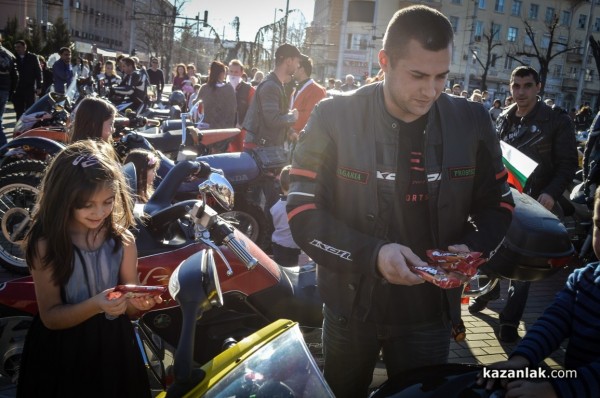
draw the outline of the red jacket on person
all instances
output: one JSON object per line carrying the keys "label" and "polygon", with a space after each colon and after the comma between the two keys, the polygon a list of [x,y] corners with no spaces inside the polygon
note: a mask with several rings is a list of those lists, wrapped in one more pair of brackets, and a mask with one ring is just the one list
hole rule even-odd
{"label": "red jacket on person", "polygon": [[319,101],[327,96],[326,90],[312,79],[308,79],[302,86],[298,87],[292,97],[290,104],[290,109],[297,109],[299,114],[298,119],[292,127],[298,133],[303,130],[314,107]]}

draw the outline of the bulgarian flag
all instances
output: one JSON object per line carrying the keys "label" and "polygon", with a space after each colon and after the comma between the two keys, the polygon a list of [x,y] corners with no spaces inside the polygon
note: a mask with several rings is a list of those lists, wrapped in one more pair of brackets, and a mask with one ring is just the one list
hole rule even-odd
{"label": "bulgarian flag", "polygon": [[500,142],[503,162],[508,172],[508,183],[513,186],[520,192],[522,192],[527,180],[536,168],[538,164],[526,155],[517,149],[501,140]]}

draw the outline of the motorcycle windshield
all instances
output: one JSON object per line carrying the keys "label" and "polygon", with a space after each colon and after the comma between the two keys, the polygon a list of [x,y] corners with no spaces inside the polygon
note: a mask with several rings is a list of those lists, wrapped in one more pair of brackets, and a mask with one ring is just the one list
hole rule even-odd
{"label": "motorcycle windshield", "polygon": [[70,112],[72,103],[67,95],[61,94],[54,92],[49,92],[36,101],[32,106],[27,109],[19,119],[15,125],[14,132],[22,133],[32,128],[39,121],[38,117],[45,113],[50,114],[53,112],[55,105],[58,105]]}
{"label": "motorcycle windshield", "polygon": [[320,371],[303,340],[299,327],[296,325],[275,338],[243,360],[232,370],[220,380],[204,395],[208,398],[221,397],[250,397],[259,396],[272,397],[277,396],[310,397],[335,397],[326,383]]}

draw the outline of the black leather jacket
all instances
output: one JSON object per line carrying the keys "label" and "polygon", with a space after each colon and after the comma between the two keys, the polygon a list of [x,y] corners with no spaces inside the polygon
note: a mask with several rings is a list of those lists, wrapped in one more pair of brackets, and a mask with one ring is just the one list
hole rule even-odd
{"label": "black leather jacket", "polygon": [[[291,230],[295,241],[318,265],[318,287],[326,305],[340,316],[366,319],[372,306],[371,298],[375,289],[390,289],[390,285],[380,277],[376,269],[377,256],[381,246],[390,242],[388,231],[392,223],[401,223],[403,219],[395,219],[383,208],[384,198],[394,200],[394,181],[389,182],[390,172],[396,170],[396,148],[400,140],[399,124],[385,109],[382,83],[365,86],[349,94],[323,100],[314,108],[294,153],[287,207]],[[506,180],[506,171],[502,163],[500,148],[487,110],[481,105],[460,98],[442,94],[431,109],[424,137],[425,169],[428,179],[430,224],[413,225],[409,228],[428,228],[438,249],[463,242],[472,249],[490,253],[501,242],[509,226],[514,205]],[[442,315],[445,301],[442,290],[426,283],[410,287],[393,285],[394,297],[407,302],[396,302],[398,310],[407,321],[429,322]]]}
{"label": "black leather jacket", "polygon": [[118,98],[111,98],[112,101],[120,99],[121,100],[128,96],[136,105],[147,102],[147,86],[148,82],[146,74],[139,70],[134,70],[131,74],[124,77],[118,86],[112,88],[112,92]]}
{"label": "black leather jacket", "polygon": [[548,106],[540,98],[532,111],[520,120],[521,128],[517,132],[517,127],[510,122],[517,109],[516,103],[503,111],[498,118],[496,126],[499,138],[518,149],[539,164],[528,180],[523,191],[536,199],[541,193],[547,193],[556,201],[572,181],[578,166],[578,157],[574,125],[570,117],[559,108],[554,109]]}

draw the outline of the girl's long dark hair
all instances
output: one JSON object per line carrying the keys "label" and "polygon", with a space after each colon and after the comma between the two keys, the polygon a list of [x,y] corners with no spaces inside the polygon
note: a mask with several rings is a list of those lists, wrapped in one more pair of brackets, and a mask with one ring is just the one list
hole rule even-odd
{"label": "girl's long dark hair", "polygon": [[219,77],[221,73],[225,73],[226,69],[225,64],[219,61],[214,61],[210,64],[210,68],[207,83],[210,87],[214,90],[219,82]]}
{"label": "girl's long dark hair", "polygon": [[[69,232],[69,226],[72,219],[74,210],[82,208],[92,195],[100,189],[107,187],[114,189],[115,197],[113,210],[100,229],[105,228],[107,232],[107,237],[111,237],[116,241],[115,250],[121,247],[125,230],[134,225],[132,197],[130,193],[120,166],[114,159],[112,146],[102,141],[82,140],[68,146],[55,157],[46,171],[32,216],[32,226],[22,243],[26,261],[30,269],[34,269],[36,258],[42,266],[52,268],[53,281],[61,287],[67,283],[73,271],[74,260],[73,245]],[[42,258],[38,252],[40,239],[46,241],[46,249]]]}
{"label": "girl's long dark hair", "polygon": [[117,112],[116,108],[109,102],[100,98],[92,97],[87,97],[80,102],[75,111],[75,117],[71,127],[70,136],[70,142],[74,142],[87,139],[101,139],[104,122],[115,116]]}
{"label": "girl's long dark hair", "polygon": [[148,202],[149,199],[153,192],[153,189],[149,188],[147,176],[150,169],[157,169],[160,165],[160,160],[156,154],[150,151],[142,149],[135,149],[129,152],[123,163],[126,164],[130,162],[134,164],[136,172],[136,190],[137,190],[136,194],[139,202],[144,203]]}

